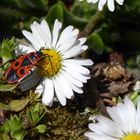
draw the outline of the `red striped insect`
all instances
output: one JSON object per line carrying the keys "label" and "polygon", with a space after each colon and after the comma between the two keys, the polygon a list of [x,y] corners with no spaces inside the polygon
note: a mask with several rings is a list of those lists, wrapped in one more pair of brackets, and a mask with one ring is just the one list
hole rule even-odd
{"label": "red striped insect", "polygon": [[14,83],[18,82],[26,76],[37,63],[38,62],[42,59],[43,53],[40,51],[35,51],[37,52],[32,52],[25,55],[22,55],[17,58],[17,60],[13,61],[8,68],[4,74],[4,78],[2,78],[8,82],[6,83]]}

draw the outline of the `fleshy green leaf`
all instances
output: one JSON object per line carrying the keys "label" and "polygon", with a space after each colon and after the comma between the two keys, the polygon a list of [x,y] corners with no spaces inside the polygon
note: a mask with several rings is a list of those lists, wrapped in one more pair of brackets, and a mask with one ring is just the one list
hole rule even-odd
{"label": "fleshy green leaf", "polygon": [[51,9],[50,9],[46,19],[48,23],[49,23],[53,24],[56,18],[57,19],[60,21],[63,21],[63,9],[61,5],[59,4],[57,4],[53,6],[52,5]]}
{"label": "fleshy green leaf", "polygon": [[16,46],[14,40],[16,39],[12,38],[11,40],[3,40],[3,41],[0,47],[0,57],[2,60],[2,66],[4,67],[0,67],[0,68],[4,68],[2,69],[7,68],[8,65],[5,64],[8,64],[9,60],[11,60],[15,58],[15,54],[14,56],[13,51],[14,50]]}
{"label": "fleshy green leaf", "polygon": [[11,109],[11,110],[16,112],[20,111],[25,108],[28,104],[30,100],[28,99],[22,99],[18,100],[13,100],[9,102],[9,106]]}
{"label": "fleshy green leaf", "polygon": [[96,33],[92,33],[89,37],[88,36],[87,43],[91,49],[93,49],[96,53],[101,54],[102,53],[104,49],[104,45],[101,37]]}
{"label": "fleshy green leaf", "polygon": [[25,130],[24,129],[20,129],[20,130],[13,132],[11,132],[11,136],[16,140],[23,140],[26,134]]}
{"label": "fleshy green leaf", "polygon": [[97,7],[96,5],[90,4],[86,2],[88,1],[79,1],[81,2],[77,1],[77,3],[76,1],[72,8],[72,13],[78,17],[84,18],[83,17],[86,19],[90,19],[90,17],[94,15],[96,13]]}
{"label": "fleshy green leaf", "polygon": [[1,129],[3,129],[4,133],[9,133],[10,129],[9,124],[9,120],[5,120],[3,124]]}
{"label": "fleshy green leaf", "polygon": [[31,124],[35,124],[39,122],[44,116],[46,113],[44,110],[43,105],[39,104],[41,103],[36,103],[38,104],[33,105],[28,108],[27,107],[26,114],[29,119],[30,119],[31,123]]}
{"label": "fleshy green leaf", "polygon": [[17,131],[22,128],[22,123],[19,117],[16,115],[12,116],[11,114],[9,121],[9,126],[11,131]]}
{"label": "fleshy green leaf", "polygon": [[3,61],[2,65],[3,64],[7,62],[13,58],[12,54],[11,53],[7,48],[4,48],[0,50],[0,55]]}
{"label": "fleshy green leaf", "polygon": [[37,126],[36,129],[37,129],[39,133],[44,133],[45,132],[47,127],[45,126],[47,125],[41,124]]}
{"label": "fleshy green leaf", "polygon": [[88,22],[88,20],[84,18],[81,18],[72,14],[65,6],[60,0],[59,2],[59,6],[60,4],[62,8],[63,6],[63,10],[64,12],[63,13],[64,17],[64,21],[67,26],[72,25],[77,28],[81,29],[81,28],[85,27]]}
{"label": "fleshy green leaf", "polygon": [[6,104],[4,104],[0,102],[0,109],[5,110],[10,110],[10,106]]}
{"label": "fleshy green leaf", "polygon": [[19,84],[20,83],[15,83],[17,84],[1,84],[0,87],[0,91],[11,91],[16,88]]}

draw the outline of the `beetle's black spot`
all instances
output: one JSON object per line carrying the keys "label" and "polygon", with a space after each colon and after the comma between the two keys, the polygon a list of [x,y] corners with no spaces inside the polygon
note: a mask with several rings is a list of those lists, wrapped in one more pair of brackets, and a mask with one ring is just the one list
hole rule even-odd
{"label": "beetle's black spot", "polygon": [[20,72],[21,76],[22,75],[25,73],[24,69],[21,69]]}
{"label": "beetle's black spot", "polygon": [[17,62],[16,61],[15,66],[18,66],[19,64],[19,62]]}
{"label": "beetle's black spot", "polygon": [[31,61],[26,57],[25,58],[23,61],[21,66],[25,66],[32,65]]}

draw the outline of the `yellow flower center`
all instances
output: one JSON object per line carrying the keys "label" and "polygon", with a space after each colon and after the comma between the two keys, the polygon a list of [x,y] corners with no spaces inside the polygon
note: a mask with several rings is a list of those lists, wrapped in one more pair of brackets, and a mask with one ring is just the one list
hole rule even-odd
{"label": "yellow flower center", "polygon": [[59,53],[54,50],[48,49],[44,50],[41,50],[42,54],[43,52],[42,60],[37,63],[37,65],[40,69],[40,72],[42,76],[50,78],[51,77],[52,77],[58,73],[62,65],[61,62],[62,61],[61,56]]}
{"label": "yellow flower center", "polygon": [[140,134],[130,134],[126,135],[123,139],[122,137],[122,140],[140,140]]}

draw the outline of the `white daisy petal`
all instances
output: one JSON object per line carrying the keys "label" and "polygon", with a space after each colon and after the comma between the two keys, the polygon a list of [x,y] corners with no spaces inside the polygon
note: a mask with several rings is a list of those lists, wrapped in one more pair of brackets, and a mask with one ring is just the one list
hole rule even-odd
{"label": "white daisy petal", "polygon": [[60,22],[56,19],[54,25],[52,33],[52,47],[55,48],[56,43],[57,43],[59,32],[62,27],[62,23]]}
{"label": "white daisy petal", "polygon": [[34,22],[34,23],[31,27],[33,28],[31,28],[34,33],[37,37],[40,43],[40,46],[42,46],[42,48],[46,48],[46,49],[50,48],[51,44],[51,37],[52,36],[48,37],[48,34],[52,35],[50,34],[50,30],[48,26],[47,27],[47,22],[46,25],[44,19],[41,23],[41,25],[37,24],[39,23]]}
{"label": "white daisy petal", "polygon": [[103,116],[98,116],[96,119],[98,120],[101,126],[100,127],[101,131],[103,131],[103,133],[104,133],[111,136],[111,137],[115,137],[120,138],[123,136],[123,132],[121,131],[120,127],[111,120]]}
{"label": "white daisy petal", "polygon": [[125,0],[116,0],[116,1],[119,5],[123,5],[124,1]]}
{"label": "white daisy petal", "polygon": [[52,80],[48,79],[47,77],[44,82],[44,86],[45,86],[43,95],[41,96],[43,96],[42,99],[42,103],[47,104],[45,105],[51,106],[52,101],[53,103],[54,93],[54,86]]}
{"label": "white daisy petal", "polygon": [[[120,116],[119,112],[118,112],[116,107],[112,107],[111,109],[111,107],[107,107],[107,111],[110,116],[114,122],[116,122],[121,128],[121,126],[123,123],[124,122],[123,117]],[[122,126],[122,128],[123,128],[123,127]]]}
{"label": "white daisy petal", "polygon": [[41,30],[40,32],[41,28],[40,26],[37,22],[33,22],[33,25],[32,23],[30,27],[32,31],[32,33],[33,35],[36,40],[38,40],[39,44],[40,42],[40,48],[39,48],[40,50],[42,46],[43,48],[45,45],[44,41],[42,39],[43,34],[42,36],[41,34]]}
{"label": "white daisy petal", "polygon": [[116,111],[118,114],[118,119],[122,121],[122,123],[120,125],[121,129],[125,132],[128,132],[130,128],[129,128],[125,122],[126,121],[128,121],[128,117],[124,116],[124,113],[127,113],[125,107],[123,103],[118,103],[116,110]]}
{"label": "white daisy petal", "polygon": [[84,37],[78,39],[79,43],[78,45],[83,45],[86,41],[87,39]]}
{"label": "white daisy petal", "polygon": [[87,137],[91,140],[119,140],[121,139],[111,137],[106,135],[102,135],[90,132],[86,132],[85,135]]}
{"label": "white daisy petal", "polygon": [[124,100],[124,104],[127,112],[128,112],[129,116],[128,114],[128,120],[132,120],[127,123],[128,127],[130,127],[130,131],[129,129],[130,133],[133,127],[134,129],[135,122],[136,110],[134,105],[130,99],[126,96]]}
{"label": "white daisy petal", "polygon": [[18,44],[20,45],[16,48],[15,53],[17,56],[22,55],[24,55],[28,53],[33,52],[36,50],[32,48],[34,47],[30,46],[32,45],[28,46],[22,44]]}
{"label": "white daisy petal", "polygon": [[76,66],[76,64],[64,61],[63,64],[65,66],[71,69],[72,68],[73,70],[74,68],[76,72],[77,71],[79,73],[87,75],[91,72],[86,68],[82,66],[77,64]]}
{"label": "white daisy petal", "polygon": [[[132,119],[132,117],[131,119],[132,115],[128,115],[129,114],[128,108],[130,107],[130,113],[131,111],[134,112],[136,111],[134,109],[132,103],[127,100],[127,103],[125,98],[125,104],[119,103],[117,106],[117,108],[114,107],[111,109],[112,108],[108,109],[108,112],[112,118],[121,128],[125,133],[126,131],[126,133],[131,131],[132,126],[134,126],[134,121],[129,122],[131,121],[128,120]],[[124,114],[124,113],[127,114],[125,117]],[[111,112],[114,112],[112,115]],[[125,123],[126,122],[128,123]]]}
{"label": "white daisy petal", "polygon": [[107,1],[108,0],[100,0],[98,6],[98,8],[101,12],[104,6]]}
{"label": "white daisy petal", "polygon": [[66,98],[71,99],[73,96],[73,92],[68,80],[67,80],[63,74],[62,72],[62,74],[58,76],[58,81],[61,81],[59,83],[59,87],[63,93],[61,94],[64,94]]}
{"label": "white daisy petal", "polygon": [[75,42],[77,38],[76,37],[72,37],[70,38],[64,42],[63,41],[63,45],[62,43],[59,48],[57,50],[61,52],[62,53],[63,53],[67,50],[72,47],[72,46]]}
{"label": "white daisy petal", "polygon": [[89,77],[81,74],[77,72],[72,68],[66,67],[62,68],[67,71],[69,74],[75,78],[80,81],[84,81],[82,82],[85,83],[88,81],[86,80],[90,78]]}
{"label": "white daisy petal", "polygon": [[[79,46],[81,46],[81,48],[82,50],[86,50],[88,47],[86,45],[82,46],[85,42],[86,40],[86,38],[81,38],[75,41],[75,42],[71,47],[71,48]],[[73,36],[76,38],[78,37]],[[66,50],[66,49],[65,48],[65,50]],[[67,48],[67,50],[68,50],[68,49]],[[64,51],[63,52],[64,54]]]}
{"label": "white daisy petal", "polygon": [[87,0],[89,2],[96,3],[100,0]]}
{"label": "white daisy petal", "polygon": [[88,48],[86,45],[82,46],[78,45],[80,46],[76,46],[70,49],[63,54],[63,58],[65,59],[76,56],[78,55],[84,51]]}
{"label": "white daisy petal", "polygon": [[[94,63],[92,61],[88,59],[89,60],[76,59],[70,58],[76,56],[85,51],[89,47],[86,45],[82,45],[86,42],[86,38],[79,38],[78,40],[78,36],[79,30],[73,28],[75,27],[71,26],[66,27],[60,34],[60,30],[62,27],[62,23],[60,22],[56,19],[54,23],[53,29],[52,32],[51,32],[47,22],[44,20],[41,21],[41,24],[34,22],[33,23],[30,27],[31,27],[32,32],[24,31],[22,32],[31,43],[30,47],[31,46],[35,47],[34,51],[36,51],[37,57],[30,56],[33,62],[32,65],[34,69],[35,64],[38,68],[38,72],[35,71],[37,70],[33,70],[33,75],[30,76],[25,79],[24,80],[19,87],[22,91],[25,91],[31,88],[37,84],[34,83],[39,83],[40,81],[38,81],[42,79],[45,81],[43,81],[37,86],[36,91],[37,92],[42,95],[42,102],[47,105],[51,106],[53,103],[54,94],[55,94],[59,101],[63,106],[66,105],[66,99],[73,99],[74,97],[74,92],[81,94],[83,93],[82,86],[83,88],[83,83],[86,83],[89,78],[90,80],[90,71],[86,68],[83,66],[90,66]],[[27,47],[26,47],[21,51],[30,51],[33,49],[27,49]],[[39,55],[43,55],[43,57],[41,56]],[[49,57],[46,56],[51,56]],[[69,57],[70,59],[68,60]]]}
{"label": "white daisy petal", "polygon": [[70,74],[65,71],[63,71],[63,73],[65,76],[70,82],[78,87],[83,87],[83,83],[75,78],[73,76],[69,75]]}
{"label": "white daisy petal", "polygon": [[84,93],[83,92],[82,88],[78,87],[72,83],[71,82],[71,87],[73,90],[74,91],[80,94]]}
{"label": "white daisy petal", "polygon": [[42,81],[37,87],[35,91],[35,94],[36,92],[39,96],[43,93],[44,89],[44,86]]}
{"label": "white daisy petal", "polygon": [[109,0],[107,2],[108,8],[112,13],[115,9],[114,2],[114,0]]}
{"label": "white daisy petal", "polygon": [[100,115],[96,117],[97,122],[96,124],[92,124],[94,123],[89,124],[89,130],[90,128],[91,132],[86,132],[85,135],[87,138],[95,140],[101,139],[105,140],[108,136],[108,139],[114,139],[118,140],[127,139],[139,139],[140,133],[140,125],[139,127],[140,119],[140,98],[138,99],[137,106],[137,110],[133,102],[126,96],[123,103],[118,103],[117,106],[111,107],[107,107],[107,111],[109,115],[109,118],[107,118],[103,116]]}
{"label": "white daisy petal", "polygon": [[73,26],[69,26],[65,28],[62,32],[59,39],[57,44],[56,47],[57,48],[66,40],[70,37],[72,37],[71,32],[72,34]]}
{"label": "white daisy petal", "polygon": [[99,124],[97,123],[98,124],[91,123],[89,124],[88,125],[89,129],[95,133],[99,134],[103,134],[103,132],[102,132]]}
{"label": "white daisy petal", "polygon": [[93,65],[93,61],[89,59],[68,59],[64,61],[67,62],[76,64],[85,66],[89,66]]}
{"label": "white daisy petal", "polygon": [[41,23],[41,25],[43,32],[44,40],[47,46],[47,48],[50,48],[52,39],[51,36],[51,34],[50,29],[46,21],[43,19]]}
{"label": "white daisy petal", "polygon": [[39,50],[40,48],[40,43],[39,43],[37,39],[36,41],[36,39],[33,35],[33,34],[27,31],[23,30],[22,32],[25,37],[32,43],[35,48],[35,50]]}
{"label": "white daisy petal", "polygon": [[88,47],[87,45],[83,45],[82,48],[81,52],[85,51],[89,48]]}
{"label": "white daisy petal", "polygon": [[89,2],[93,3],[93,4],[98,2],[98,7],[99,11],[102,11],[105,4],[107,3],[108,9],[112,12],[114,12],[115,8],[115,1],[120,5],[123,5],[124,1],[124,0],[87,0],[87,2],[91,3]]}
{"label": "white daisy petal", "polygon": [[59,84],[60,80],[59,82],[58,79],[53,79],[54,86],[56,95],[61,104],[61,105],[65,106],[66,104],[66,98],[64,94],[62,94],[62,89],[60,89]]}
{"label": "white daisy petal", "polygon": [[[65,28],[62,32],[58,41],[57,46],[56,44],[56,49],[57,49],[64,44],[65,44],[65,42],[70,40],[70,38],[75,38],[76,40],[79,32],[79,30],[78,29],[74,29],[73,31],[73,26],[69,26]],[[66,49],[61,47],[61,49],[60,50]],[[72,42],[71,44],[73,44]]]}

